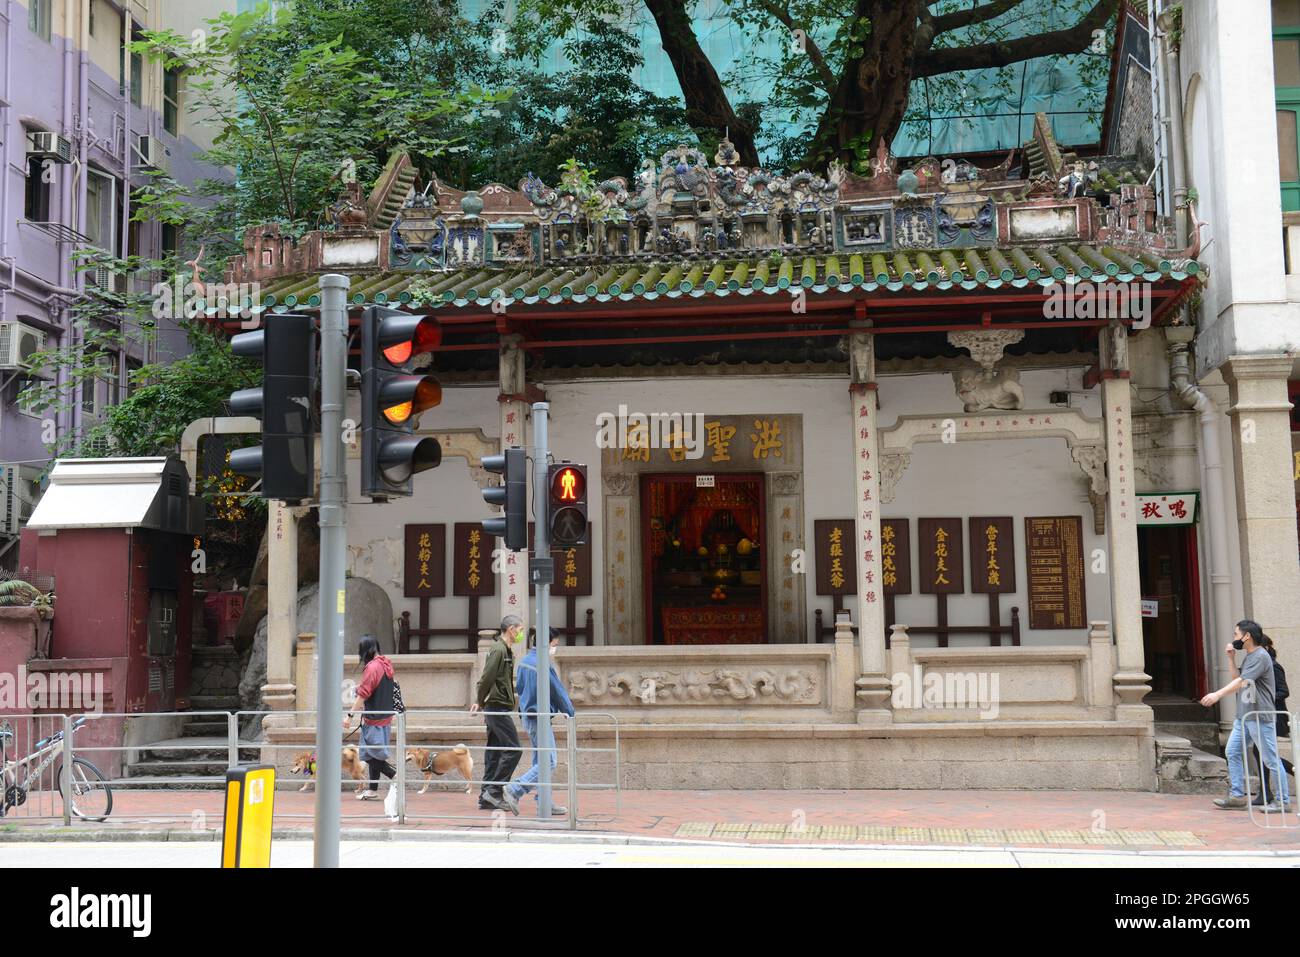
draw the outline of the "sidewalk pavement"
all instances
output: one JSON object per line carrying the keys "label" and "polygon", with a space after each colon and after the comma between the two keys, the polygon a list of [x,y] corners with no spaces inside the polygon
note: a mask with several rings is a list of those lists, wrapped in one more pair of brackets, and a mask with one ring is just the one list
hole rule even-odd
{"label": "sidewalk pavement", "polygon": [[[1211,796],[1112,791],[830,791],[755,790],[751,791],[629,791],[620,796],[600,791],[583,793],[580,804],[581,833],[655,840],[800,844],[838,844],[1194,850],[1300,852],[1300,819],[1294,810],[1285,816],[1216,809]],[[112,816],[102,825],[75,821],[70,831],[57,819],[28,817],[29,812],[62,810],[58,801],[33,801],[0,820],[0,841],[62,838],[122,840],[131,836],[194,837],[219,831],[223,810],[222,791],[125,791],[115,788]],[[407,823],[394,825],[386,819],[381,801],[358,802],[349,789],[342,794],[343,830],[374,836],[378,828],[391,840],[433,831],[469,836],[474,832],[546,830],[562,840],[568,818],[539,821],[532,796],[522,802],[520,816],[477,810],[477,794],[446,790],[407,794]],[[294,790],[276,792],[275,823],[276,832],[311,831],[314,795]]]}

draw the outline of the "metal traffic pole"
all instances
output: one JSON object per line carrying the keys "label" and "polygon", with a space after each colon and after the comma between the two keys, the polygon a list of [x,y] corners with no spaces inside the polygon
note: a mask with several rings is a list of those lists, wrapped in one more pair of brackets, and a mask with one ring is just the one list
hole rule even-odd
{"label": "metal traffic pole", "polygon": [[344,636],[347,490],[342,422],[346,395],[347,327],[346,294],[351,280],[345,275],[328,274],[321,277],[320,340],[321,376],[321,474],[319,499],[320,555],[319,580],[319,637],[317,642],[316,735],[317,772],[314,831],[314,867],[336,869],[339,865],[341,774],[342,721],[343,640]]}
{"label": "metal traffic pole", "polygon": [[551,781],[552,775],[550,760],[554,752],[554,741],[551,733],[549,625],[549,598],[553,571],[547,568],[550,562],[548,505],[549,493],[547,482],[549,452],[547,431],[549,403],[537,401],[532,407],[533,412],[535,519],[534,555],[530,575],[535,584],[536,606],[537,698],[536,702],[538,735],[538,817],[549,820],[552,809]]}

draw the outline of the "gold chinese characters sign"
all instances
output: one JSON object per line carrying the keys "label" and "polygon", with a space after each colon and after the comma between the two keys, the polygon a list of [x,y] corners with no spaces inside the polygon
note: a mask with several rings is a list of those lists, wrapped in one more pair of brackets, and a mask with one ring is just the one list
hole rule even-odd
{"label": "gold chinese characters sign", "polygon": [[969,524],[971,591],[978,594],[997,594],[1012,593],[1016,591],[1014,534],[1013,518],[1007,517],[970,517]]}
{"label": "gold chinese characters sign", "polygon": [[882,579],[885,595],[905,595],[912,594],[909,525],[908,519],[883,519],[881,523],[881,542],[880,546]]}
{"label": "gold chinese characters sign", "polygon": [[782,415],[756,414],[716,416],[698,415],[678,416],[668,422],[643,416],[630,416],[618,423],[617,447],[607,449],[606,457],[616,463],[665,466],[671,463],[693,463],[702,469],[738,467],[764,461],[780,462],[787,458],[788,432]]}
{"label": "gold chinese characters sign", "polygon": [[1029,593],[1029,628],[1034,629],[1080,629],[1086,627],[1082,517],[1076,516],[1060,517],[1026,517],[1025,528]]}
{"label": "gold chinese characters sign", "polygon": [[918,522],[919,592],[923,594],[964,594],[964,560],[962,520],[958,518],[919,518]]}
{"label": "gold chinese characters sign", "polygon": [[446,565],[445,560],[446,538],[446,526],[442,524],[413,524],[404,526],[404,596],[410,598],[440,598],[446,595]]}
{"label": "gold chinese characters sign", "polygon": [[824,519],[814,520],[816,591],[817,595],[848,595],[857,593],[854,539],[856,527],[853,518],[839,520]]}
{"label": "gold chinese characters sign", "polygon": [[491,596],[495,594],[496,576],[493,570],[492,552],[498,542],[495,537],[485,535],[480,523],[456,523],[454,527],[453,549],[454,553],[453,576],[453,595],[458,596]]}

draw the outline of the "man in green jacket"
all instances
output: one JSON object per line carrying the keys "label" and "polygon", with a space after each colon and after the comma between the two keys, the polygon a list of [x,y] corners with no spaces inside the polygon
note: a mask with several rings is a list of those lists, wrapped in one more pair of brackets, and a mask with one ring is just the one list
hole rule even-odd
{"label": "man in green jacket", "polygon": [[484,712],[487,734],[487,744],[484,765],[484,780],[479,799],[479,809],[507,810],[518,816],[518,801],[504,787],[510,780],[522,756],[517,730],[511,713],[516,710],[514,687],[514,662],[511,645],[522,638],[523,624],[519,616],[507,615],[502,619],[500,632],[487,653],[484,669],[477,686],[476,701],[471,706],[470,713]]}

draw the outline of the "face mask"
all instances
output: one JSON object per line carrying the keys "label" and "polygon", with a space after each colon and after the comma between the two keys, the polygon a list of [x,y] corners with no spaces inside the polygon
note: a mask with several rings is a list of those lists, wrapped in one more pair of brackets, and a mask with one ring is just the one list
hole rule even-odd
{"label": "face mask", "polygon": [[1232,642],[1233,649],[1238,650],[1244,650],[1244,641],[1240,639],[1237,639]]}

